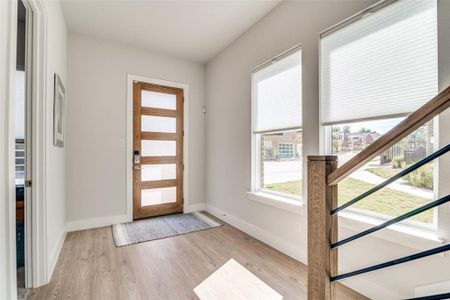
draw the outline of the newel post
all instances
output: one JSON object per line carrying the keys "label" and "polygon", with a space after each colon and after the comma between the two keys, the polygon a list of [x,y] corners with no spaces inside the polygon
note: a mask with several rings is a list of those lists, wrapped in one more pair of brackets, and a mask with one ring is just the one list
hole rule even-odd
{"label": "newel post", "polygon": [[337,206],[337,185],[331,186],[327,185],[327,176],[337,168],[337,156],[308,156],[308,161],[307,165],[308,169],[308,239],[308,300],[328,300],[335,299],[335,289],[330,281],[330,276],[337,275],[337,250],[330,250],[330,242],[335,242],[337,238],[337,216],[331,216],[329,211]]}

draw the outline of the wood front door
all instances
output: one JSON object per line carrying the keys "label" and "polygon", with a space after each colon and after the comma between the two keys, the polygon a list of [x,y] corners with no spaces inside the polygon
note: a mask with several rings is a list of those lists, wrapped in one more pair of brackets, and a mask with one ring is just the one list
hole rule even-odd
{"label": "wood front door", "polygon": [[133,192],[133,218],[137,219],[168,214],[183,212],[183,138],[184,134],[183,125],[183,89],[134,81],[133,86],[133,113],[134,117],[133,128],[134,133],[133,170],[134,187]]}

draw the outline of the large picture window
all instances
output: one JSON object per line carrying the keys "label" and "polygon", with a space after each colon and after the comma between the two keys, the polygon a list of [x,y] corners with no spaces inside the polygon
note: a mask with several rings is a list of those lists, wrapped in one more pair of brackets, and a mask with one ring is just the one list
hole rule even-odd
{"label": "large picture window", "polygon": [[294,49],[257,68],[252,75],[252,139],[253,149],[252,158],[253,162],[252,191],[269,193],[298,200],[301,196],[302,178],[302,115],[301,82],[301,49]]}
{"label": "large picture window", "polygon": [[[323,142],[326,153],[337,155],[341,165],[350,159],[400,122],[409,114],[433,98],[438,93],[437,42],[437,4],[435,0],[397,0],[383,3],[337,27],[324,32],[321,36],[320,45],[321,74],[320,83],[320,114],[324,137]],[[434,136],[434,122],[430,121],[403,140],[377,157],[338,185],[339,204],[344,203],[359,195],[433,152],[437,147]],[[427,203],[434,199],[434,167],[431,163],[370,196],[349,209],[355,212],[388,219],[397,216]],[[411,224],[432,227],[436,224],[433,209],[413,217]]]}

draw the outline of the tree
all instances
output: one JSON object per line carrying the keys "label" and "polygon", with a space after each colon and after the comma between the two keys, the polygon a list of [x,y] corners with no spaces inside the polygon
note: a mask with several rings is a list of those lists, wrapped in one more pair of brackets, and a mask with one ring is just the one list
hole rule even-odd
{"label": "tree", "polygon": [[338,153],[339,151],[339,142],[337,140],[333,140],[332,143],[333,153]]}
{"label": "tree", "polygon": [[333,132],[341,132],[341,127],[339,126],[333,126],[332,129]]}
{"label": "tree", "polygon": [[359,130],[359,133],[374,133],[371,129],[363,127]]}
{"label": "tree", "polygon": [[348,134],[349,133],[351,132],[351,127],[347,125],[348,126],[344,126],[343,128],[343,132]]}

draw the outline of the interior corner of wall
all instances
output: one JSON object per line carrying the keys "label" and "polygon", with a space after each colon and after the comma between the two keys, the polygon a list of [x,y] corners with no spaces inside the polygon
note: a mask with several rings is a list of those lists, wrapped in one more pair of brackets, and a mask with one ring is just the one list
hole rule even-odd
{"label": "interior corner of wall", "polygon": [[46,281],[49,282],[50,278],[51,278],[60,254],[65,240],[66,234],[66,227],[64,226],[61,231],[58,237],[58,239],[55,245],[49,255],[47,259],[47,276]]}

